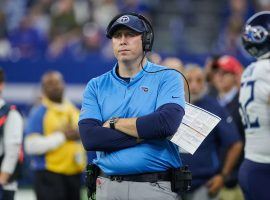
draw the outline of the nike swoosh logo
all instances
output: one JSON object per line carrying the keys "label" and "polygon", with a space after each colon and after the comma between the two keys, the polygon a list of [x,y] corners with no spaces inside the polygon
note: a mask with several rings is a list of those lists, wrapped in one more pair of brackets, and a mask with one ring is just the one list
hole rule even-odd
{"label": "nike swoosh logo", "polygon": [[177,96],[176,96],[172,96],[172,98],[181,98]]}

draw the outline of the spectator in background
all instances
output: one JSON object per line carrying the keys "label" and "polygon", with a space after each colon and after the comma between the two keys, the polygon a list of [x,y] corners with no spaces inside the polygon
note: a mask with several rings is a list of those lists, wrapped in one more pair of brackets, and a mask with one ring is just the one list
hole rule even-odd
{"label": "spectator in background", "polygon": [[62,75],[56,71],[49,71],[43,75],[41,83],[42,85],[43,96],[42,103],[34,108],[31,112],[27,123],[25,143],[25,151],[31,156],[31,164],[35,174],[34,187],[38,200],[80,200],[81,173],[84,169],[86,164],[86,156],[80,141],[77,124],[79,113],[76,107],[63,98],[64,90],[64,81]]}
{"label": "spectator in background", "polygon": [[73,8],[75,16],[76,22],[81,25],[82,25],[88,22],[93,19],[93,1],[85,0],[75,0],[73,6]]}
{"label": "spectator in background", "polygon": [[227,23],[224,27],[219,36],[217,44],[217,51],[221,54],[230,54],[236,56],[241,55],[242,53],[241,41],[240,34],[241,36],[242,27],[244,22],[244,18],[242,16],[236,15],[232,15],[234,16],[230,16]]}
{"label": "spectator in background", "polygon": [[0,58],[1,60],[5,60],[9,58],[11,54],[12,50],[11,45],[7,37],[6,20],[5,14],[1,11],[0,12],[0,44]]}
{"label": "spectator in background", "polygon": [[97,23],[86,23],[82,28],[82,30],[81,37],[73,43],[66,47],[66,52],[67,54],[73,56],[71,57],[77,60],[84,59],[89,55],[92,54],[102,54],[102,43],[104,39],[102,36],[101,30]]}
{"label": "spectator in background", "polygon": [[217,43],[215,46],[214,51],[219,53],[220,54],[228,54],[244,60],[250,59],[250,56],[246,53],[242,47],[241,38],[241,34],[243,25],[245,20],[248,16],[250,12],[249,3],[247,0],[230,0],[229,2],[228,0],[229,6],[229,14],[226,18],[222,26],[222,28],[218,37]]}
{"label": "spectator in background", "polygon": [[151,21],[151,16],[150,11],[151,9],[149,5],[148,5],[150,2],[138,0],[117,0],[117,4],[121,12],[134,12],[143,14],[148,19]]}
{"label": "spectator in background", "polygon": [[248,5],[248,1],[246,0],[229,0],[230,14],[232,16],[236,16],[236,15],[240,16],[244,18],[247,16],[245,16],[247,13]]}
{"label": "spectator in background", "polygon": [[175,57],[169,57],[165,58],[162,62],[162,65],[165,66],[169,67],[170,68],[175,69],[183,73],[184,71],[184,67],[183,63],[179,58]]}
{"label": "spectator in background", "polygon": [[21,151],[23,136],[23,119],[19,112],[14,107],[7,104],[2,97],[3,92],[5,84],[5,77],[4,72],[2,68],[0,68],[0,122],[0,181],[0,200],[13,200],[15,192],[18,186],[16,174],[17,173],[16,168],[19,159],[22,159],[21,155]]}
{"label": "spectator in background", "polygon": [[205,63],[204,70],[207,86],[208,95],[212,96],[213,97],[217,97],[218,93],[218,92],[215,85],[214,80],[214,75],[216,71],[217,67],[216,68],[218,57],[219,59],[220,55],[213,55],[207,58]]}
{"label": "spectator in background", "polygon": [[32,22],[32,27],[37,31],[40,36],[46,39],[48,39],[50,32],[51,21],[50,10],[50,5],[47,1],[47,4],[45,0],[36,2],[28,8],[28,12],[31,20]]}
{"label": "spectator in background", "polygon": [[9,33],[9,39],[13,49],[13,56],[17,57],[18,59],[23,58],[31,58],[36,59],[41,57],[45,51],[47,43],[47,40],[41,35],[39,33],[32,25],[32,20],[31,15],[25,15],[21,20],[18,28],[15,29]]}
{"label": "spectator in background", "polygon": [[270,8],[270,4],[269,0],[255,0],[254,3],[255,3],[255,7],[256,11],[266,11],[268,10],[269,12]]}
{"label": "spectator in background", "polygon": [[[209,111],[218,116],[221,117],[221,121],[217,126],[206,138],[201,145],[193,155],[188,154],[180,150],[183,161],[184,164],[189,166],[193,176],[191,192],[189,192],[183,196],[185,200],[207,200],[218,199],[218,193],[223,186],[227,177],[229,177],[233,169],[239,158],[243,146],[238,132],[230,116],[218,103],[215,99],[207,95],[207,91],[204,73],[200,67],[186,67],[185,70],[187,79],[189,83],[191,96],[191,103]],[[225,162],[221,165],[219,154],[221,147],[227,148]]]}
{"label": "spectator in background", "polygon": [[48,49],[48,56],[51,58],[57,58],[61,56],[69,45],[75,41],[77,41],[80,35],[80,26],[77,22],[75,17],[74,8],[73,10],[74,1],[72,0],[57,0],[52,6],[52,16],[51,20],[50,37],[50,41],[51,39],[50,45]]}
{"label": "spectator in background", "polygon": [[214,76],[213,81],[218,91],[218,95],[217,98],[221,106],[226,107],[234,119],[238,127],[238,129],[241,134],[242,138],[244,138],[244,130],[241,121],[239,111],[239,106],[238,102],[240,83],[241,75],[243,71],[243,67],[239,61],[235,58],[231,56],[228,56],[224,55],[226,56],[222,56],[217,60],[217,64],[213,67],[216,67]]}
{"label": "spectator in background", "polygon": [[6,22],[6,27],[8,31],[12,31],[17,28],[18,28],[19,25],[21,20],[27,11],[27,5],[26,7],[27,1],[23,0],[2,0],[0,3],[1,3],[0,8],[5,14],[7,23]]}
{"label": "spectator in background", "polygon": [[[214,83],[217,89],[218,93],[217,99],[222,107],[225,107],[232,117],[233,122],[234,121],[239,133],[240,133],[241,139],[243,143],[245,142],[244,129],[239,111],[239,103],[238,103],[240,83],[241,76],[243,69],[243,67],[239,61],[233,57],[225,55],[220,57],[217,61],[214,78]],[[222,200],[239,200],[243,199],[243,195],[241,190],[238,184],[238,170],[243,159],[244,153],[242,148],[241,156],[238,162],[230,176],[229,176],[225,182],[225,188],[221,191],[220,198]]]}
{"label": "spectator in background", "polygon": [[154,52],[151,52],[147,54],[147,59],[151,62],[157,64],[161,64],[162,59],[160,55],[158,53]]}
{"label": "spectator in background", "polygon": [[52,38],[57,37],[55,36],[66,34],[71,32],[77,29],[78,28],[78,24],[76,20],[74,11],[73,7],[74,1],[72,0],[57,0],[52,6],[52,10],[51,29],[51,34]]}
{"label": "spectator in background", "polygon": [[102,30],[106,30],[107,25],[110,21],[112,16],[114,16],[118,14],[119,12],[119,10],[116,3],[116,0],[95,0],[93,1],[94,3],[94,21],[101,26]]}
{"label": "spectator in background", "polygon": [[[232,101],[239,102],[235,100],[238,99],[240,84],[241,75],[243,71],[243,67],[239,61],[235,58],[234,57],[225,55],[226,56],[221,56],[217,61],[216,65],[212,67],[215,67],[215,72],[213,80],[214,84],[216,87],[218,91],[218,99],[219,103],[223,106],[229,105],[228,104]],[[234,110],[238,110],[238,103],[234,103],[237,104],[237,108],[233,109]]]}

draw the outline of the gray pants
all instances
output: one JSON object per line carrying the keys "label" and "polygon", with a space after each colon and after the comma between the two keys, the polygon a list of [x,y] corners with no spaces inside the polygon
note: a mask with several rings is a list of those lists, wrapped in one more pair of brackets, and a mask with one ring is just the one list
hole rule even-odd
{"label": "gray pants", "polygon": [[170,182],[165,181],[161,181],[156,183],[144,182],[137,182],[121,181],[123,182],[111,181],[110,179],[102,177],[97,177],[97,181],[96,200],[181,200],[181,198],[175,193],[171,191],[171,186]]}

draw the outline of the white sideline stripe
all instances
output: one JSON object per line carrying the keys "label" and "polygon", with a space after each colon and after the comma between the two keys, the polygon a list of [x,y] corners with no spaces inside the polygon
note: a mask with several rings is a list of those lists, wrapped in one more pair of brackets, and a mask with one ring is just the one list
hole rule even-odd
{"label": "white sideline stripe", "polygon": [[[31,104],[37,101],[38,97],[40,97],[41,93],[39,84],[21,84],[17,83],[19,84],[6,84],[3,94],[4,99],[11,102],[22,103]],[[65,93],[65,97],[75,103],[80,104],[82,99],[83,92],[86,85],[80,84],[66,84]]]}

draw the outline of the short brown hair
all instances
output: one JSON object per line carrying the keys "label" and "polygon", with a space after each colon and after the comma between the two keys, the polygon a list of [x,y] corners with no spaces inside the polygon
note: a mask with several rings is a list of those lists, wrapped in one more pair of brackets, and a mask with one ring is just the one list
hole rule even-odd
{"label": "short brown hair", "polygon": [[0,66],[0,83],[3,83],[5,80],[5,75],[4,71]]}

